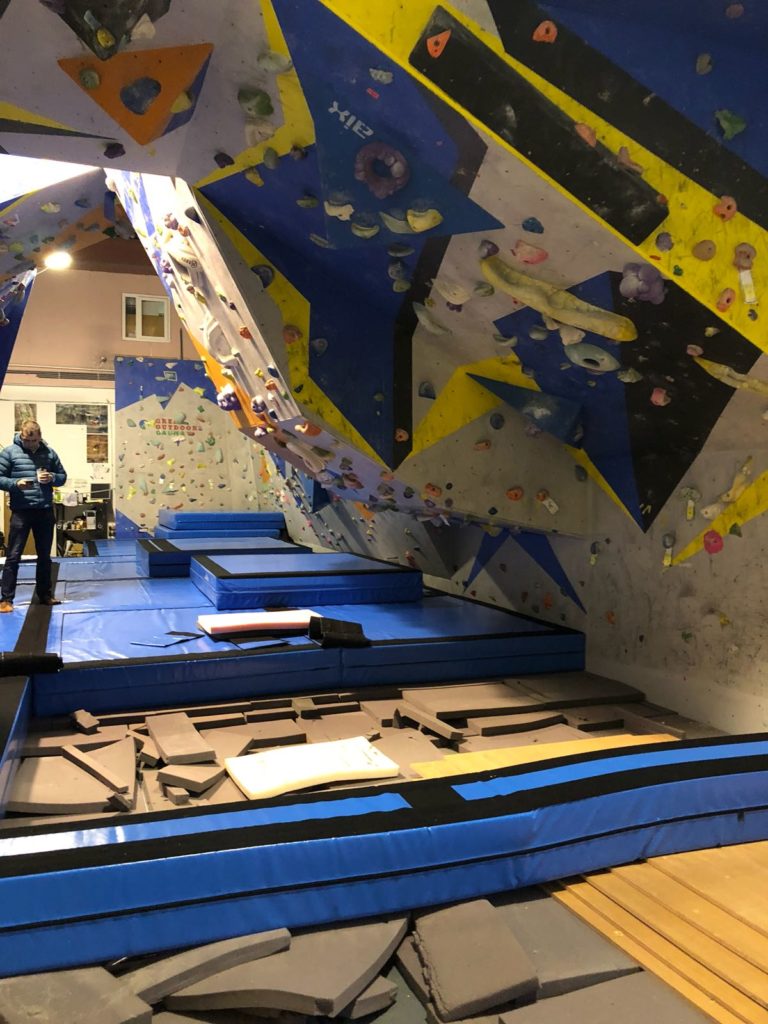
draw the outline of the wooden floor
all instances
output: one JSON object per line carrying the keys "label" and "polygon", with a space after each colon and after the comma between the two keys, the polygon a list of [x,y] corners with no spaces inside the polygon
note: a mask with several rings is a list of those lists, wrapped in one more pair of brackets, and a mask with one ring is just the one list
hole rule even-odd
{"label": "wooden floor", "polygon": [[552,895],[715,1020],[727,1024],[768,1024],[768,841],[654,858],[646,862],[595,873],[548,886]]}

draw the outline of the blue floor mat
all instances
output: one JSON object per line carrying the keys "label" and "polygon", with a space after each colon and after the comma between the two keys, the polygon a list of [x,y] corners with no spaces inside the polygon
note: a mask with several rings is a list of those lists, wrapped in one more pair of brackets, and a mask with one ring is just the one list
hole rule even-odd
{"label": "blue floor mat", "polygon": [[[97,579],[66,582],[57,586],[56,594],[64,603],[60,608],[68,612],[76,612],[96,610],[105,613],[118,611],[156,609],[155,614],[161,616],[169,609],[177,607],[210,608],[210,601],[187,579],[149,579],[131,578],[106,581]],[[124,616],[119,628],[126,626]]]}
{"label": "blue floor mat", "polygon": [[258,529],[283,529],[285,525],[283,512],[273,511],[256,512],[250,511],[210,511],[186,512],[163,509],[158,514],[158,525],[179,530],[205,528],[210,525],[216,530],[252,525]]}
{"label": "blue floor mat", "polygon": [[126,539],[104,540],[100,539],[91,542],[95,547],[98,557],[107,558],[126,556],[134,557],[136,540],[134,539]]}
{"label": "blue floor mat", "polygon": [[138,541],[136,547],[136,560],[143,576],[189,576],[191,559],[198,555],[213,555],[221,553],[239,554],[283,554],[307,551],[305,547],[275,538],[250,536],[241,538],[228,536],[193,538],[181,536],[172,540],[158,539]]}
{"label": "blue floor mat", "polygon": [[223,526],[216,530],[214,523],[206,527],[178,530],[159,525],[155,528],[154,535],[156,539],[175,540],[181,538],[208,538],[213,536],[240,537],[252,537],[256,536],[278,539],[281,531],[277,528],[256,528],[252,525],[234,526]]}
{"label": "blue floor mat", "polygon": [[306,605],[395,603],[418,601],[422,595],[422,575],[420,571],[347,553],[294,554],[242,556],[226,555],[198,556],[191,563],[190,578],[218,610],[245,609],[263,607],[293,607]]}

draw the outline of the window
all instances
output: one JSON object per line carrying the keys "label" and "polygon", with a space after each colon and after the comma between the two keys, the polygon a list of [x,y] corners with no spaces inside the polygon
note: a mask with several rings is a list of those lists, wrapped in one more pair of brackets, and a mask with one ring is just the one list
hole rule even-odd
{"label": "window", "polygon": [[170,338],[170,307],[168,297],[132,294],[123,294],[123,311],[122,315],[123,333],[123,340],[147,342],[168,342]]}

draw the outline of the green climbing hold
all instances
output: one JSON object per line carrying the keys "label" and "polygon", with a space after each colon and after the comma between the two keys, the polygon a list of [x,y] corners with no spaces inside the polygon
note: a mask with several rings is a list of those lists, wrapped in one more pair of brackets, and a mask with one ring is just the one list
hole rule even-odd
{"label": "green climbing hold", "polygon": [[263,89],[244,87],[239,90],[238,95],[238,103],[245,114],[250,117],[265,117],[271,115],[274,111],[272,100],[268,93]]}
{"label": "green climbing hold", "polygon": [[99,73],[93,68],[86,67],[80,70],[78,77],[83,88],[90,90],[98,88],[101,83],[101,79]]}
{"label": "green climbing hold", "polygon": [[723,137],[727,142],[745,130],[747,123],[745,119],[740,115],[728,109],[720,109],[715,111],[715,117],[723,134]]}
{"label": "green climbing hold", "polygon": [[729,529],[729,534],[738,537],[742,537],[743,535],[741,527],[739,523],[733,523]]}
{"label": "green climbing hold", "polygon": [[279,167],[280,159],[279,155],[275,149],[269,146],[264,152],[263,157],[263,162],[266,167],[271,170],[275,170]]}

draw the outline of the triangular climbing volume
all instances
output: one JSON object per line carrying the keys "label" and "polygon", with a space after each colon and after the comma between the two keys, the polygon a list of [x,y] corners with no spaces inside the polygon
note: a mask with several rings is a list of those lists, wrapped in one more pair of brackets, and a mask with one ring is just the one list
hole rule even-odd
{"label": "triangular climbing volume", "polygon": [[212,44],[196,44],[187,46],[119,53],[107,61],[100,61],[92,57],[67,58],[59,61],[59,65],[75,83],[139,144],[145,145],[184,124],[192,117],[213,48]]}

